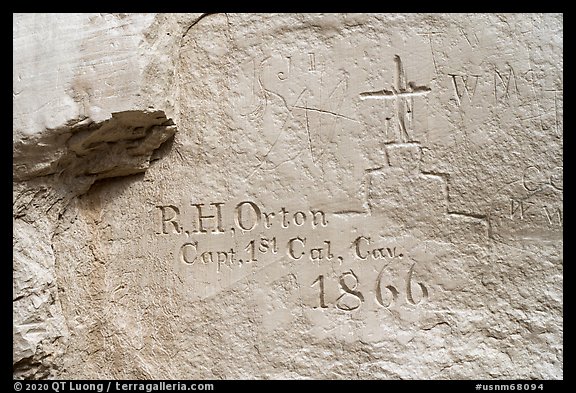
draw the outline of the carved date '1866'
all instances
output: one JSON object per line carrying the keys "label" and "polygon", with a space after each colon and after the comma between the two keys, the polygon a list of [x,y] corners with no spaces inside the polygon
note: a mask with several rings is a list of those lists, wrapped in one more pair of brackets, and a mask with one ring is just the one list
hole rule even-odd
{"label": "carved date '1866'", "polygon": [[[359,308],[364,301],[364,296],[360,290],[358,290],[359,282],[358,276],[351,269],[339,276],[339,285],[342,292],[335,302],[335,306],[339,309],[345,311],[351,311]],[[402,290],[393,285],[386,285],[383,281],[386,265],[381,271],[376,280],[375,297],[376,301],[380,306],[388,308],[393,306],[397,302]],[[412,264],[407,274],[405,281],[405,293],[406,301],[412,305],[417,305],[427,300],[429,295],[427,287],[421,282],[417,282],[420,292],[414,290],[414,285],[412,284],[415,264]],[[319,308],[325,308],[330,307],[326,304],[325,285],[325,276],[320,274],[312,284],[312,288],[317,284],[319,288]]]}

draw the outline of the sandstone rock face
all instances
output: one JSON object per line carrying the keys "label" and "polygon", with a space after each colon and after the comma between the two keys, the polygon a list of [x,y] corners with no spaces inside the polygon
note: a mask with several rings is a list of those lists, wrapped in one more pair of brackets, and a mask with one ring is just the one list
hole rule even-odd
{"label": "sandstone rock face", "polygon": [[555,379],[563,377],[563,54],[562,15],[363,14],[205,15],[148,14],[108,15],[14,15],[13,138],[13,361],[15,378],[283,378],[390,379],[519,378]]}

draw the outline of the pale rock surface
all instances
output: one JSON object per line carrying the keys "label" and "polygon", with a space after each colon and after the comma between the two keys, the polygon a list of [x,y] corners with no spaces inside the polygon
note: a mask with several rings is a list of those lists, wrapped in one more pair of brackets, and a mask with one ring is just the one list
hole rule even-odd
{"label": "pale rock surface", "polygon": [[15,378],[333,378],[340,379],[563,378],[563,38],[562,15],[363,14],[55,15],[14,15],[13,358]]}

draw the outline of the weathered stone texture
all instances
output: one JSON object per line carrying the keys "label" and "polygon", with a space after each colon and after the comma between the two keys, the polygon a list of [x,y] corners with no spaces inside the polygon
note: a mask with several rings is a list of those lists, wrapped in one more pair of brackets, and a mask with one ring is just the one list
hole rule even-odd
{"label": "weathered stone texture", "polygon": [[14,155],[13,364],[16,378],[400,378],[404,379],[497,378],[563,379],[563,15],[550,14],[347,14],[82,15],[14,15]]}

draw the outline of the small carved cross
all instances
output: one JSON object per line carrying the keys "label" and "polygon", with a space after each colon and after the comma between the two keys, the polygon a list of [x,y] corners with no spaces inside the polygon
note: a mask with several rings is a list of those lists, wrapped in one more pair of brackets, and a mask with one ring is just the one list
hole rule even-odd
{"label": "small carved cross", "polygon": [[[424,96],[432,90],[426,86],[418,86],[413,82],[407,82],[400,57],[396,54],[394,59],[396,64],[395,86],[392,86],[390,90],[383,89],[378,91],[364,92],[360,94],[360,100],[371,99],[383,99],[385,100],[394,99],[396,103],[396,109],[398,121],[398,125],[400,132],[400,136],[404,138],[406,142],[410,142],[410,137],[407,131],[405,117],[412,112],[413,102],[413,98],[419,96]],[[411,101],[409,106],[406,101],[408,99]]]}

